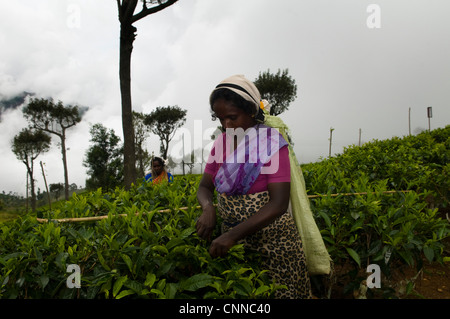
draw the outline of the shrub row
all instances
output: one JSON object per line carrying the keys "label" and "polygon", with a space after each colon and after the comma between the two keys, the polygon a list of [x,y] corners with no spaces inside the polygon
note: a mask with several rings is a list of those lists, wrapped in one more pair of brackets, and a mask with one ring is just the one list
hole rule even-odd
{"label": "shrub row", "polygon": [[[47,223],[37,223],[35,216],[28,215],[0,225],[0,298],[271,298],[278,287],[269,282],[265,272],[260,269],[259,256],[246,252],[242,246],[235,246],[226,258],[212,259],[208,252],[208,243],[197,237],[194,224],[200,213],[196,198],[199,176],[177,177],[172,184],[158,186],[142,183],[127,191],[118,188],[114,191],[105,193],[100,190],[72,196],[70,200],[52,206],[52,210],[40,210],[37,217],[46,219]],[[449,223],[439,212],[449,204],[449,189],[450,127],[414,136],[367,143],[361,147],[351,146],[338,156],[302,166],[309,195],[320,194],[325,195],[311,199],[311,207],[327,247],[335,265],[353,263],[349,272],[357,272],[374,263],[379,264],[385,274],[389,275],[393,266],[400,264],[421,266],[423,258],[429,261],[442,261],[444,251],[443,240],[450,235]],[[81,273],[81,289],[67,288],[67,265],[79,265]],[[100,221],[77,223],[58,223],[54,219],[108,216]],[[355,277],[348,287],[359,285],[361,278]],[[333,195],[334,193],[368,193],[351,196]],[[385,194],[389,190],[409,190],[392,194]]]}
{"label": "shrub row", "polygon": [[[155,186],[144,184],[129,191],[119,189],[105,194],[99,191],[74,196],[58,208],[43,213],[43,217],[50,221],[39,224],[34,217],[28,216],[3,224],[0,229],[0,297],[5,298],[207,298],[270,298],[278,287],[270,283],[265,273],[259,269],[259,256],[245,252],[241,245],[235,246],[225,258],[212,259],[208,252],[208,243],[200,239],[195,233],[195,221],[199,214],[195,195],[199,178],[178,178],[171,186]],[[71,288],[66,284],[71,272],[67,272],[67,265],[76,265],[80,267],[81,288]],[[55,222],[54,218],[76,218],[108,214],[108,218],[91,223],[80,222],[64,223]],[[171,208],[162,212],[160,208]]]}

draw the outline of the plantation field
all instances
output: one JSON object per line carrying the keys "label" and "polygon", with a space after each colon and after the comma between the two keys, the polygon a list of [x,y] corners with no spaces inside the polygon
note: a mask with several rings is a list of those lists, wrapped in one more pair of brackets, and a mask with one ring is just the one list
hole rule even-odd
{"label": "plantation field", "polygon": [[9,220],[11,220],[17,217],[17,214],[8,213],[4,212],[0,212],[0,223],[5,222]]}
{"label": "plantation field", "polygon": [[[340,282],[348,282],[340,294],[349,295],[360,286],[362,280],[367,277],[366,266],[372,263],[380,264],[385,284],[381,289],[369,290],[368,293],[380,297],[392,297],[421,296],[418,290],[422,279],[433,261],[437,261],[442,267],[436,266],[442,276],[427,278],[437,281],[435,291],[442,289],[440,295],[450,299],[450,287],[448,259],[450,255],[449,238],[449,227],[450,169],[450,125],[445,128],[423,133],[418,135],[381,141],[375,140],[360,147],[350,146],[341,154],[318,163],[307,164],[302,166],[308,194],[361,193],[367,192],[367,195],[319,197],[311,200],[311,205],[329,251],[342,274]],[[386,193],[395,190],[394,194]]]}
{"label": "plantation field", "polygon": [[[38,211],[37,216],[27,215],[0,224],[0,298],[239,298],[272,298],[275,290],[284,288],[275,286],[259,267],[259,257],[237,244],[225,258],[212,259],[208,252],[209,243],[200,239],[195,232],[195,222],[200,213],[196,197],[200,176],[179,176],[169,185],[140,184],[127,191],[120,189],[105,193],[100,190],[73,195],[69,201]],[[450,126],[414,136],[367,143],[360,147],[352,146],[339,155],[316,163],[301,165],[313,213],[333,262],[335,271],[330,278],[316,276],[311,279],[316,298],[450,298],[449,240],[450,224],[447,218],[450,190]],[[372,264],[378,264],[382,272],[382,287],[359,292],[367,278],[366,267]],[[68,265],[78,265],[80,270],[80,288],[67,288]]]}

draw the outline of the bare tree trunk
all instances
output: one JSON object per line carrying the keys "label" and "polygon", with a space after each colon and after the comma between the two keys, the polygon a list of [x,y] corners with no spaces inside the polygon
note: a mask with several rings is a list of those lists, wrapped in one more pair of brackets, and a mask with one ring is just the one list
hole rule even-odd
{"label": "bare tree trunk", "polygon": [[26,212],[28,215],[29,203],[29,198],[28,194],[29,188],[29,174],[27,169],[26,180]]}
{"label": "bare tree trunk", "polygon": [[65,136],[65,130],[63,127],[63,132],[60,136],[61,142],[61,148],[63,165],[64,173],[64,180],[65,184],[64,188],[65,194],[65,199],[66,201],[69,200],[69,185],[68,176],[67,157],[66,153]]}
{"label": "bare tree trunk", "polygon": [[162,143],[163,148],[161,148],[161,154],[164,160],[168,158],[167,157],[169,141],[168,139],[165,139]]}
{"label": "bare tree trunk", "polygon": [[40,161],[40,164],[41,168],[44,181],[46,189],[48,202],[49,204],[49,208],[51,211],[51,200],[48,186],[44,170],[42,161]]}
{"label": "bare tree trunk", "polygon": [[131,56],[133,48],[133,43],[136,37],[135,33],[137,29],[131,24],[149,15],[160,11],[175,3],[178,0],[168,0],[163,3],[158,0],[158,5],[149,8],[146,4],[156,4],[144,0],[142,10],[135,15],[134,12],[139,0],[117,0],[119,15],[119,19],[121,27],[120,32],[120,51],[119,72],[122,106],[122,120],[124,140],[124,180],[125,188],[129,189],[133,183],[135,183],[137,178],[135,146],[134,141],[134,134],[132,110],[131,91],[131,67]]}
{"label": "bare tree trunk", "polygon": [[139,167],[137,175],[138,178],[142,178],[145,177],[144,162],[144,153],[142,147],[142,143],[138,143],[137,145],[137,149],[138,157],[137,155],[138,169]]}
{"label": "bare tree trunk", "polygon": [[36,210],[36,202],[35,185],[33,175],[34,175],[33,170],[34,170],[33,165],[33,161],[31,161],[30,165],[32,166],[27,165],[27,169],[30,181],[31,200],[31,206],[32,212],[33,214]]}
{"label": "bare tree trunk", "polygon": [[133,48],[133,42],[135,38],[135,34],[136,28],[129,24],[121,23],[120,46],[120,55],[119,70],[120,84],[122,103],[122,121],[124,141],[124,180],[125,186],[128,190],[133,182],[134,184],[136,180],[135,154],[134,135],[131,93],[131,56]]}

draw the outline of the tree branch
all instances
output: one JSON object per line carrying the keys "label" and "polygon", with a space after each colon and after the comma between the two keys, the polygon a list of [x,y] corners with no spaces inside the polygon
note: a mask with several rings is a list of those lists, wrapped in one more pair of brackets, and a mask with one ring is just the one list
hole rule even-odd
{"label": "tree branch", "polygon": [[133,23],[151,14],[156,13],[172,5],[178,1],[179,0],[169,0],[166,2],[150,8],[144,7],[143,8],[140,12],[132,17],[131,22],[132,23]]}
{"label": "tree branch", "polygon": [[133,16],[135,9],[137,5],[138,0],[124,0],[127,4],[127,5],[124,16],[125,20],[132,21]]}
{"label": "tree branch", "polygon": [[119,22],[122,22],[123,17],[121,3],[120,5],[120,0],[117,0],[118,12],[119,18]]}
{"label": "tree branch", "polygon": [[133,17],[134,12],[137,5],[138,0],[122,0],[122,4],[120,0],[117,0],[117,3],[119,15],[119,20],[122,24],[123,23],[127,21],[131,24],[131,20]]}

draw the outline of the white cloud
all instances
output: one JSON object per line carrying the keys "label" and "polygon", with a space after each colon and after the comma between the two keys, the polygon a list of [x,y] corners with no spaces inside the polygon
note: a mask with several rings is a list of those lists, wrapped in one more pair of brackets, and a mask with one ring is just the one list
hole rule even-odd
{"label": "white cloud", "polygon": [[[301,161],[306,162],[328,155],[329,128],[333,126],[333,152],[340,152],[343,146],[358,142],[358,132],[361,127],[363,141],[407,134],[408,107],[412,109],[412,129],[427,127],[426,106],[433,106],[432,127],[447,126],[449,117],[450,53],[450,23],[446,15],[450,6],[447,0],[424,1],[418,0],[377,1],[381,9],[381,29],[368,29],[366,25],[368,1],[336,0],[299,1],[285,0],[273,1],[253,0],[180,0],[170,8],[135,23],[138,30],[132,58],[132,97],[135,110],[149,113],[158,106],[177,105],[188,110],[186,128],[193,131],[195,120],[201,119],[204,129],[218,125],[210,120],[208,97],[214,86],[225,77],[239,72],[254,80],[261,71],[288,68],[298,86],[298,96],[288,111],[280,115],[292,129],[296,152]],[[100,122],[122,136],[118,71],[119,31],[116,2],[108,0],[29,0],[4,3],[0,16],[0,94],[9,96],[25,90],[62,100],[65,104],[77,104],[91,108],[82,122],[68,133],[69,181],[84,185],[85,171],[82,160],[89,141],[89,124]],[[11,175],[25,176],[23,165],[10,154],[2,158],[3,167],[0,171],[0,189],[17,191],[25,186],[12,181]],[[7,141],[25,125],[19,113],[12,113],[0,125],[2,150],[9,147]],[[43,157],[52,183],[62,181],[62,164],[57,147]],[[149,150],[159,154],[159,140],[153,135],[148,144]]]}

